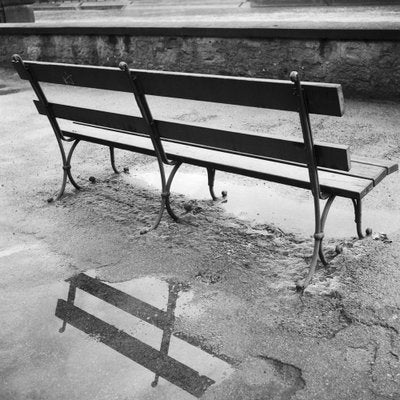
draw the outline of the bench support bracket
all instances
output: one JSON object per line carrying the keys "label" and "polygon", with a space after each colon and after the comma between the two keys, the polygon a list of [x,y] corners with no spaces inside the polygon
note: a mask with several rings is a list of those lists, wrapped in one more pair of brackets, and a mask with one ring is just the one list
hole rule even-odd
{"label": "bench support bracket", "polygon": [[[81,187],[76,183],[71,174],[71,161],[72,155],[79,141],[72,138],[66,138],[63,134],[55,117],[52,108],[47,99],[38,81],[35,76],[19,55],[13,55],[12,60],[16,70],[18,71],[20,75],[26,75],[40,103],[42,104],[46,111],[46,115],[53,129],[61,154],[63,166],[63,178],[61,188],[56,198],[57,201],[63,196],[68,178],[73,186],[77,189]],[[67,156],[62,142],[74,142],[71,147]],[[52,202],[54,198],[49,198],[47,202]]]}
{"label": "bench support bracket", "polygon": [[324,207],[321,217],[319,217],[319,207],[315,209],[316,213],[315,217],[316,219],[316,232],[314,235],[314,249],[311,261],[309,266],[309,270],[307,275],[303,282],[298,282],[297,287],[298,291],[303,292],[304,290],[309,284],[315,272],[315,269],[319,258],[324,265],[328,264],[323,251],[323,245],[324,231],[325,225],[329,211],[333,202],[336,197],[335,195],[331,195],[328,199]]}
{"label": "bench support bracket", "polygon": [[[59,142],[63,163],[63,178],[61,188],[58,193],[56,200],[60,200],[63,196],[68,178],[70,182],[75,188],[75,189],[80,190],[81,188],[76,182],[72,176],[71,171],[71,161],[73,153],[80,140],[78,139],[73,142],[68,154],[67,158],[65,155],[65,151],[62,142]],[[47,200],[49,202],[53,201],[53,197]]]}
{"label": "bench support bracket", "polygon": [[320,189],[318,173],[318,166],[314,146],[307,104],[297,71],[291,71],[290,78],[293,83],[293,95],[297,97],[298,105],[298,110],[300,121],[307,157],[307,161],[308,173],[310,181],[310,186],[314,201],[315,224],[314,237],[314,249],[308,273],[305,279],[297,284],[298,291],[303,292],[310,282],[314,274],[318,259],[322,255],[321,261],[326,262],[322,252],[321,243],[324,236],[323,230],[327,215],[334,198],[329,198],[321,217],[320,202],[324,197]]}
{"label": "bench support bracket", "polygon": [[[332,204],[336,196],[335,195],[331,195],[328,199],[325,205],[321,218],[321,228],[322,232],[324,231],[326,220]],[[328,263],[325,257],[323,250],[323,246],[322,239],[321,240],[319,252],[319,257],[321,261],[324,265],[327,265]]]}
{"label": "bench support bracket", "polygon": [[175,222],[180,222],[180,218],[175,214],[171,207],[170,200],[170,189],[175,175],[179,168],[182,164],[181,162],[177,162],[173,167],[172,171],[171,171],[167,181],[165,179],[165,175],[162,179],[162,186],[161,201],[159,213],[155,221],[151,227],[146,229],[141,230],[141,234],[149,233],[148,232],[157,228],[162,218],[165,208],[168,213]]}
{"label": "bench support bracket", "polygon": [[76,182],[72,176],[71,171],[71,161],[73,153],[75,149],[80,141],[79,139],[78,139],[74,141],[68,153],[67,159],[66,161],[66,165],[63,166],[64,172],[65,170],[71,183],[75,188],[79,190],[81,188]]}
{"label": "bench support bracket", "polygon": [[[137,105],[143,118],[147,126],[149,136],[152,142],[157,159],[160,173],[162,190],[161,199],[161,204],[159,214],[155,222],[151,228],[142,230],[141,235],[157,228],[161,220],[165,207],[171,217],[178,222],[179,218],[173,211],[170,205],[170,188],[173,179],[177,171],[182,163],[178,161],[169,161],[162,145],[161,138],[156,121],[154,121],[150,108],[147,102],[144,89],[134,71],[129,69],[128,65],[124,62],[120,62],[119,67],[126,76],[129,83]],[[167,181],[166,175],[164,165],[174,166]]]}

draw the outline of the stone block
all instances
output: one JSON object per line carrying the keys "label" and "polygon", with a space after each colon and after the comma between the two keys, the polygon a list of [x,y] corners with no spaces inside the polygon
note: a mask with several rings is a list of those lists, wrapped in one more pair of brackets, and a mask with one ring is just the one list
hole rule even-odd
{"label": "stone block", "polygon": [[9,6],[19,6],[32,4],[36,1],[34,0],[1,0],[1,2],[4,7]]}
{"label": "stone block", "polygon": [[32,6],[24,5],[16,5],[12,6],[6,6],[3,8],[4,12],[5,20],[4,22],[8,23],[23,22],[34,22],[35,20],[33,11],[31,7]]}

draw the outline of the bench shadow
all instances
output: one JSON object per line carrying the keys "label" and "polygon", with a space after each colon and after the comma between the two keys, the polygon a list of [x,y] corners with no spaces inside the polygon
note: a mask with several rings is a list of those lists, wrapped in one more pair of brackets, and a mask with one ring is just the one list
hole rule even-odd
{"label": "bench shadow", "polygon": [[[64,332],[68,324],[89,335],[124,356],[154,373],[154,379],[150,386],[156,387],[160,377],[198,398],[202,396],[205,392],[215,381],[172,357],[168,355],[172,336],[175,336],[191,345],[195,345],[191,339],[179,334],[174,334],[175,310],[179,292],[183,289],[182,284],[168,283],[168,302],[166,311],[164,311],[88,275],[81,273],[69,279],[69,290],[67,300],[58,299],[55,315],[63,321],[60,333]],[[125,332],[74,305],[77,288],[122,310],[162,330],[162,335],[160,351]],[[201,349],[217,358],[221,358],[207,349]]]}

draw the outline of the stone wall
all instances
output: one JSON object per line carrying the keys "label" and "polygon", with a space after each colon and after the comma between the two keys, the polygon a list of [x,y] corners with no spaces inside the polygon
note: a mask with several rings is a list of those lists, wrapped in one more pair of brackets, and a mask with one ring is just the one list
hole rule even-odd
{"label": "stone wall", "polygon": [[0,64],[9,66],[12,53],[19,53],[23,58],[33,60],[115,66],[122,60],[127,61],[132,68],[154,69],[269,78],[287,79],[291,70],[298,70],[303,80],[341,83],[346,97],[399,99],[400,91],[400,41],[392,40],[362,40],[302,39],[263,37],[264,38],[179,36],[111,34],[105,35],[63,35],[57,34],[27,35],[5,34],[0,32]]}

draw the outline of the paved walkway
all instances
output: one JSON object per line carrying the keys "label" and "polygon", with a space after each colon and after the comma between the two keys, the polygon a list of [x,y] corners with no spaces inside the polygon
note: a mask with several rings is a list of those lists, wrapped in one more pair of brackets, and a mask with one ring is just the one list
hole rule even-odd
{"label": "paved walkway", "polygon": [[35,11],[36,23],[50,23],[56,21],[67,21],[114,24],[118,26],[125,24],[133,25],[135,24],[155,26],[166,25],[196,26],[249,27],[285,27],[294,28],[298,27],[331,29],[340,28],[400,29],[400,6],[364,7],[294,7],[282,8],[278,7],[264,8],[250,8],[246,2],[227,0],[218,5],[211,1],[206,4],[179,5],[175,2],[162,4],[156,7],[151,6],[145,3],[128,3],[122,10],[87,10],[83,11],[67,10]]}

